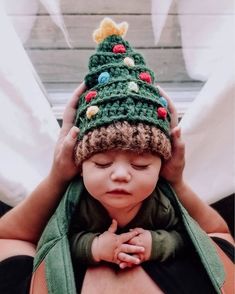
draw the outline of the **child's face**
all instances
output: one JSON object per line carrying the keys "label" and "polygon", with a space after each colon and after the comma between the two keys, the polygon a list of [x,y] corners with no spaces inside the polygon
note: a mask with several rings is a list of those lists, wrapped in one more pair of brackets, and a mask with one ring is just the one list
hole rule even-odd
{"label": "child's face", "polygon": [[82,169],[82,173],[85,186],[89,193],[103,205],[107,209],[132,208],[139,204],[152,193],[158,180],[161,163],[160,157],[147,153],[140,155],[130,151],[111,150],[109,151],[96,154],[87,160],[83,162]]}

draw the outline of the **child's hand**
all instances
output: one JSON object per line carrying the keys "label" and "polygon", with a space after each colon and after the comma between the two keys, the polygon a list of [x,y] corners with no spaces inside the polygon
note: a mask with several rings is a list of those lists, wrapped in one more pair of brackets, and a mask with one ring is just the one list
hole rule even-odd
{"label": "child's hand", "polygon": [[133,230],[133,231],[117,235],[115,233],[117,229],[117,221],[113,220],[111,225],[108,230],[99,236],[94,239],[92,245],[91,249],[93,257],[96,262],[105,261],[120,264],[119,255],[124,260],[129,263],[136,264],[140,264],[140,259],[136,256],[129,255],[135,253],[140,253],[144,252],[144,248],[141,246],[128,244],[127,242],[136,236],[138,232]]}
{"label": "child's hand", "polygon": [[79,98],[86,88],[84,83],[83,83],[75,90],[71,99],[68,103],[65,109],[63,116],[63,122],[59,137],[55,148],[54,159],[52,167],[49,176],[55,181],[62,184],[68,182],[78,173],[78,169],[75,165],[74,158],[74,148],[76,143],[79,130],[77,127],[73,126],[74,120],[75,118],[77,105]]}
{"label": "child's hand", "polygon": [[[133,256],[134,257],[138,257],[141,263],[142,262],[149,260],[151,254],[152,246],[152,237],[150,231],[142,229],[143,228],[136,228],[132,230],[130,230],[139,233],[130,240],[127,243],[135,246],[143,247],[145,250],[142,252],[135,252]],[[118,257],[121,262],[119,265],[121,269],[122,268],[123,269],[127,267],[132,267],[134,264],[124,259],[121,252],[118,255]]]}

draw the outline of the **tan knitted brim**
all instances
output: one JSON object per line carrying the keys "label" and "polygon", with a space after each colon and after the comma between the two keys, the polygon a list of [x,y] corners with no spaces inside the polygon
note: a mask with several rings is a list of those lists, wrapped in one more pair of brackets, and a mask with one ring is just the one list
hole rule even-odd
{"label": "tan knitted brim", "polygon": [[157,127],[147,125],[140,123],[136,125],[131,125],[126,122],[118,122],[110,125],[95,129],[84,135],[82,139],[77,144],[75,148],[75,159],[77,166],[80,166],[82,162],[97,153],[114,149],[119,150],[130,150],[136,152],[140,154],[144,152],[150,152],[154,154],[158,154],[165,159],[169,159],[171,155],[171,144],[169,139],[161,130],[156,128]]}

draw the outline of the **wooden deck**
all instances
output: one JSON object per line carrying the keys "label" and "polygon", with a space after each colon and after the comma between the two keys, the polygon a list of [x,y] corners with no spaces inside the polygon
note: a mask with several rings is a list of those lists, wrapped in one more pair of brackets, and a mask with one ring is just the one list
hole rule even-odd
{"label": "wooden deck", "polygon": [[[72,90],[82,81],[84,76],[88,70],[87,67],[89,56],[94,52],[95,44],[92,39],[92,33],[104,16],[109,16],[118,22],[125,21],[129,22],[129,27],[127,39],[135,49],[144,55],[148,66],[154,70],[156,74],[157,82],[165,88],[176,102],[182,113],[188,102],[192,101],[199,91],[203,83],[191,79],[188,75],[186,71],[182,53],[180,31],[176,9],[173,4],[170,10],[162,36],[158,44],[154,44],[154,37],[151,18],[151,0],[142,1],[130,0],[98,0],[94,1],[90,0],[61,0],[61,8],[65,23],[71,39],[72,48],[69,48],[61,31],[53,22],[47,12],[41,6],[39,11],[30,36],[25,46],[35,68],[43,84],[46,89],[57,116],[60,116],[64,106],[65,101],[70,97]],[[33,16],[28,15],[20,16],[14,15],[23,21]],[[155,17],[162,17],[161,13]]]}

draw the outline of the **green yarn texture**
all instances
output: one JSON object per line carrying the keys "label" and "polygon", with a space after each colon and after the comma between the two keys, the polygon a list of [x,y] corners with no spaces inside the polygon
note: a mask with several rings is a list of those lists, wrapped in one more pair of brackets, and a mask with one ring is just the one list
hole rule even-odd
{"label": "green yarn texture", "polygon": [[[158,128],[169,138],[170,120],[170,115],[168,110],[161,100],[158,89],[153,85],[155,77],[153,71],[146,66],[143,56],[132,49],[129,43],[121,37],[116,35],[112,35],[103,40],[98,46],[96,52],[90,57],[89,64],[89,72],[85,78],[85,83],[87,87],[87,91],[80,97],[75,124],[80,129],[79,140],[88,132],[100,127],[109,125],[118,121],[126,121],[134,125],[138,123],[142,123],[154,126]],[[98,112],[91,117],[87,117],[87,109],[92,106],[98,107]],[[113,52],[113,48],[117,45],[123,45],[125,49],[125,53]],[[159,107],[166,109],[166,114],[164,118],[159,116],[157,111]],[[85,97],[92,91],[96,91],[96,95],[88,102]],[[139,75],[144,73],[148,75],[150,81],[142,80]],[[107,77],[103,83],[99,82],[99,76],[105,73]],[[125,58],[131,59],[134,65],[126,64]]]}

